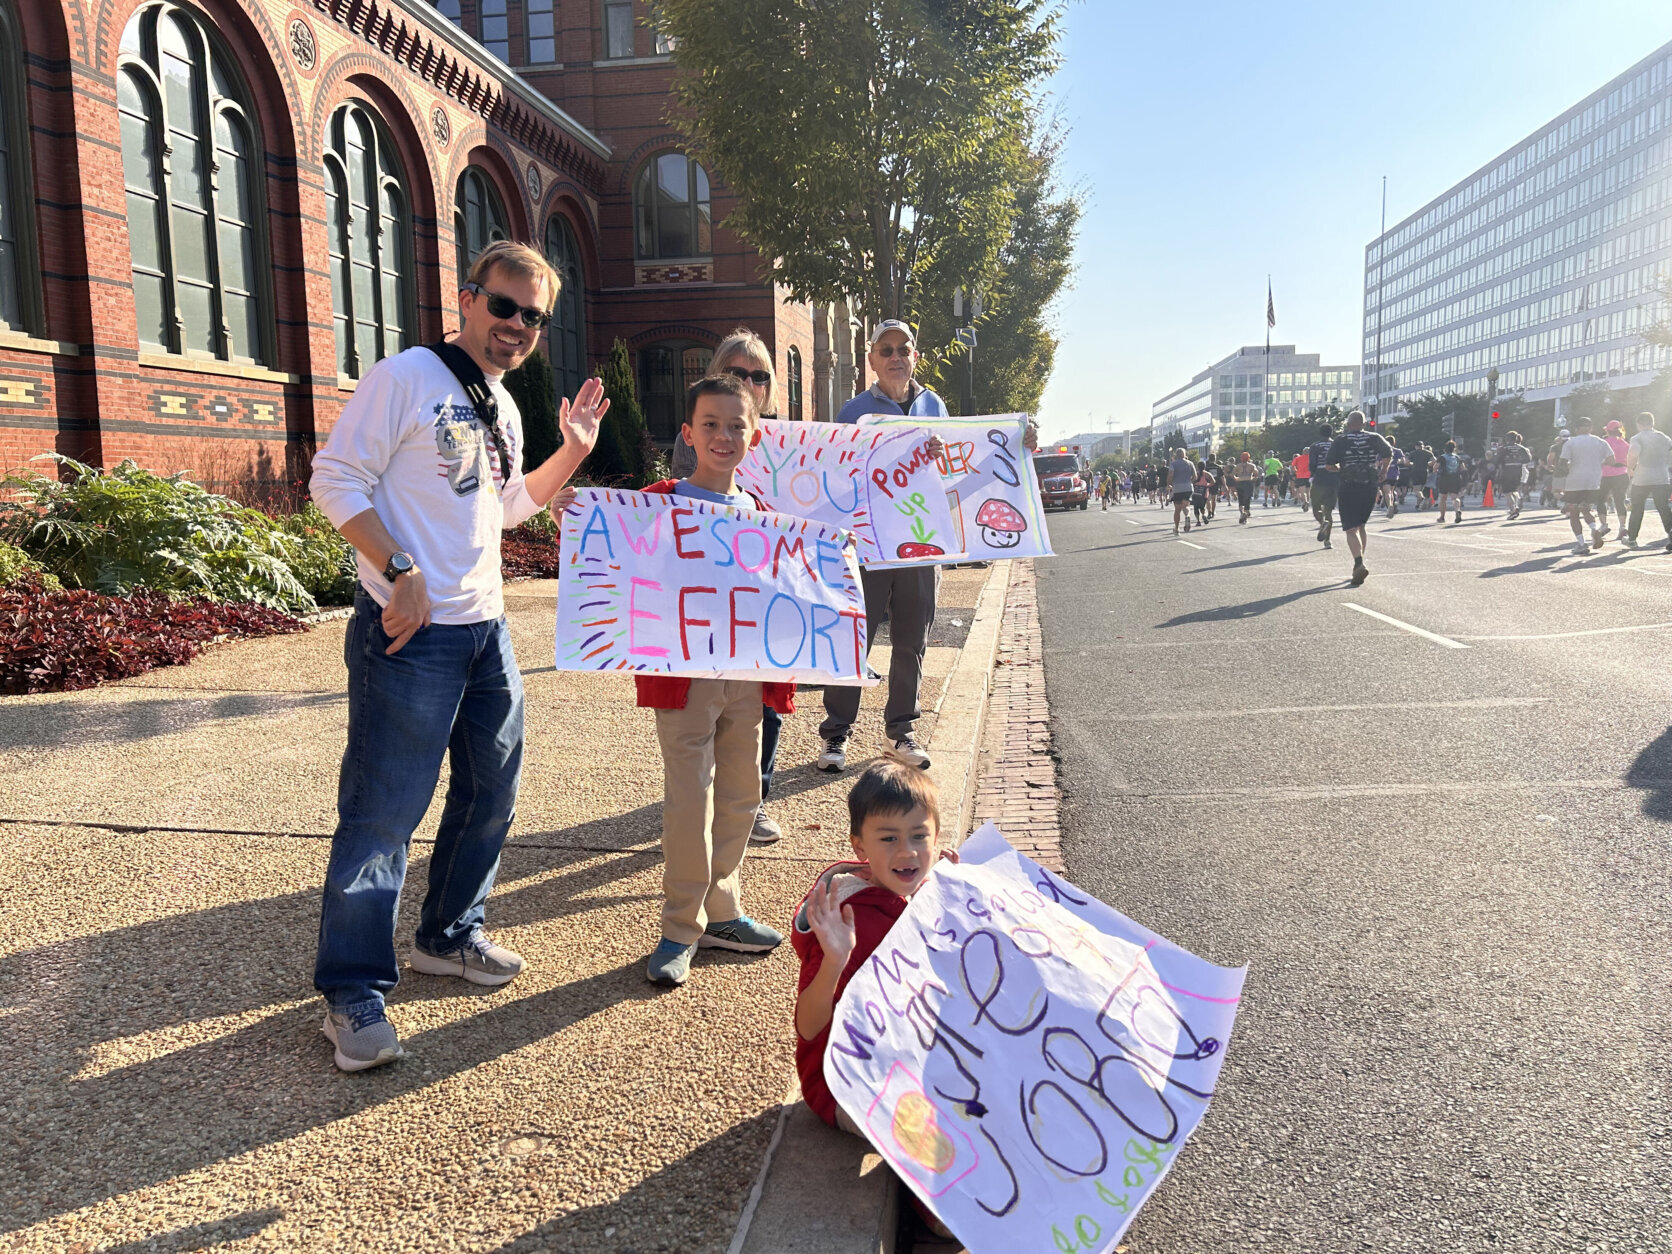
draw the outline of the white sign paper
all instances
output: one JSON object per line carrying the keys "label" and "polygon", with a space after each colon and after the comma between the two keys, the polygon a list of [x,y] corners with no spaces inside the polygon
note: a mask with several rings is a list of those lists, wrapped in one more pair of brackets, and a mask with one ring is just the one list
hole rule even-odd
{"label": "white sign paper", "polygon": [[1025,413],[995,416],[934,419],[873,415],[860,418],[862,428],[874,430],[922,429],[940,437],[945,447],[938,464],[954,515],[957,542],[971,561],[1052,555],[1052,551],[1032,456],[1022,445],[1028,419]]}
{"label": "white sign paper", "polygon": [[937,465],[923,447],[930,434],[924,429],[872,430],[849,424],[794,422],[768,419],[761,422],[761,439],[746,455],[736,472],[739,484],[765,501],[774,511],[806,517],[854,532],[861,565],[870,567],[941,564],[964,557],[954,538],[958,531]]}
{"label": "white sign paper", "polygon": [[852,538],[843,530],[806,519],[674,496],[585,487],[562,517],[555,669],[870,686],[864,664],[867,648],[865,614]]}
{"label": "white sign paper", "polygon": [[1246,970],[1217,967],[1166,941],[1018,853],[990,823],[962,846],[960,863],[940,862],[870,960],[853,976],[835,1010],[823,1070],[834,1097],[907,1183],[974,1254],[1044,1251],[1095,1254],[1111,1251],[1199,1123],[1217,1082]]}

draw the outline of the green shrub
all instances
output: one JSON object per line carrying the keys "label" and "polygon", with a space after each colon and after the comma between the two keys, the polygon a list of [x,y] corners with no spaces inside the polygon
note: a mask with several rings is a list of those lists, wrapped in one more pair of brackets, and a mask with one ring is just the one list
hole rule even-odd
{"label": "green shrub", "polygon": [[309,500],[300,511],[280,520],[280,527],[297,541],[296,552],[286,561],[298,580],[319,605],[337,606],[352,604],[358,577],[355,550],[335,528],[319,507]]}
{"label": "green shrub", "polygon": [[625,342],[617,338],[599,374],[611,407],[602,421],[596,446],[583,465],[586,473],[593,482],[609,486],[635,489],[647,483],[646,449],[650,447],[643,414],[636,397],[636,384]]}
{"label": "green shrub", "polygon": [[10,475],[0,482],[13,496],[0,502],[0,537],[18,546],[68,586],[119,596],[141,587],[175,595],[202,595],[224,601],[246,601],[294,613],[317,609],[314,598],[290,568],[305,548],[304,541],[264,514],[212,493],[179,474],[160,476],[127,460],[107,472],[54,453],[34,460],[52,460],[70,475],[64,480],[34,474]]}
{"label": "green shrub", "polygon": [[555,379],[548,361],[539,350],[534,350],[518,369],[506,373],[502,383],[516,402],[520,413],[523,432],[522,469],[525,473],[540,466],[556,452],[562,442],[558,427],[558,407],[555,392]]}
{"label": "green shrub", "polygon": [[17,583],[26,575],[33,576],[34,581],[45,591],[60,591],[62,584],[17,546],[0,541],[0,588],[5,588]]}

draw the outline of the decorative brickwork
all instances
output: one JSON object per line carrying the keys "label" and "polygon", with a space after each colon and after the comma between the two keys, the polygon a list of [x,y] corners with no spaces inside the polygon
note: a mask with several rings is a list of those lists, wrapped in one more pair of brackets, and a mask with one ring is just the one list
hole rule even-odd
{"label": "decorative brickwork", "polygon": [[707,283],[712,282],[712,266],[705,263],[688,263],[679,265],[641,265],[636,268],[636,284],[641,285]]}
{"label": "decorative brickwork", "polygon": [[1032,560],[1013,563],[999,640],[983,740],[982,771],[975,802],[975,824],[996,823],[1014,847],[1049,869],[1063,871],[1060,819],[1060,799],[1051,744],[1035,577]]}

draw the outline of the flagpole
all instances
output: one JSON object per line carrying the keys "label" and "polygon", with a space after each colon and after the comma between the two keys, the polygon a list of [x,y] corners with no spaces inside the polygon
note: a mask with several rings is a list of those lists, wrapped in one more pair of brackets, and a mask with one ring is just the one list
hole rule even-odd
{"label": "flagpole", "polygon": [[1264,366],[1264,380],[1265,386],[1262,390],[1262,421],[1263,431],[1269,439],[1269,406],[1272,382],[1270,371],[1271,331],[1274,321],[1274,309],[1270,274],[1268,274],[1268,303],[1266,315],[1266,328]]}

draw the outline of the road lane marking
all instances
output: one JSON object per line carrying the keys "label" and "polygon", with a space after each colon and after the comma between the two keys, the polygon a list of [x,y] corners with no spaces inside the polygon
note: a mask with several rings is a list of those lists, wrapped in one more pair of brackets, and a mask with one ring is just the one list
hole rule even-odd
{"label": "road lane marking", "polygon": [[1223,789],[1159,790],[1125,790],[1120,793],[1122,799],[1154,799],[1185,802],[1214,803],[1228,797],[1277,800],[1321,800],[1378,797],[1403,797],[1422,794],[1439,795],[1473,794],[1488,791],[1511,792],[1524,790],[1581,791],[1672,790],[1672,778],[1647,777],[1628,780],[1613,777],[1585,779],[1502,779],[1436,782],[1415,781],[1394,783],[1250,787]]}
{"label": "road lane marking", "polygon": [[1471,647],[1458,641],[1436,634],[1352,602],[1343,602],[1343,606],[1384,622],[1397,628],[1451,649],[1466,649]]}
{"label": "road lane marking", "polygon": [[1205,546],[1204,546],[1180,539],[1176,542],[1200,551],[1205,551]]}
{"label": "road lane marking", "polygon": [[1142,526],[1143,524],[1138,520],[1128,517],[1122,519],[1130,525]]}
{"label": "road lane marking", "polygon": [[1672,628],[1672,622],[1657,623],[1539,634],[1475,635],[1464,636],[1463,639],[1493,641],[1531,641],[1564,639],[1666,629]]}
{"label": "road lane marking", "polygon": [[1109,715],[1102,719],[1090,718],[1085,721],[1122,723],[1137,722],[1181,721],[1199,719],[1218,719],[1251,716],[1388,711],[1402,712],[1424,710],[1493,710],[1544,705],[1552,699],[1546,697],[1515,697],[1511,698],[1486,698],[1423,702],[1393,702],[1329,705],[1306,705],[1235,709],[1161,711],[1127,715]]}

